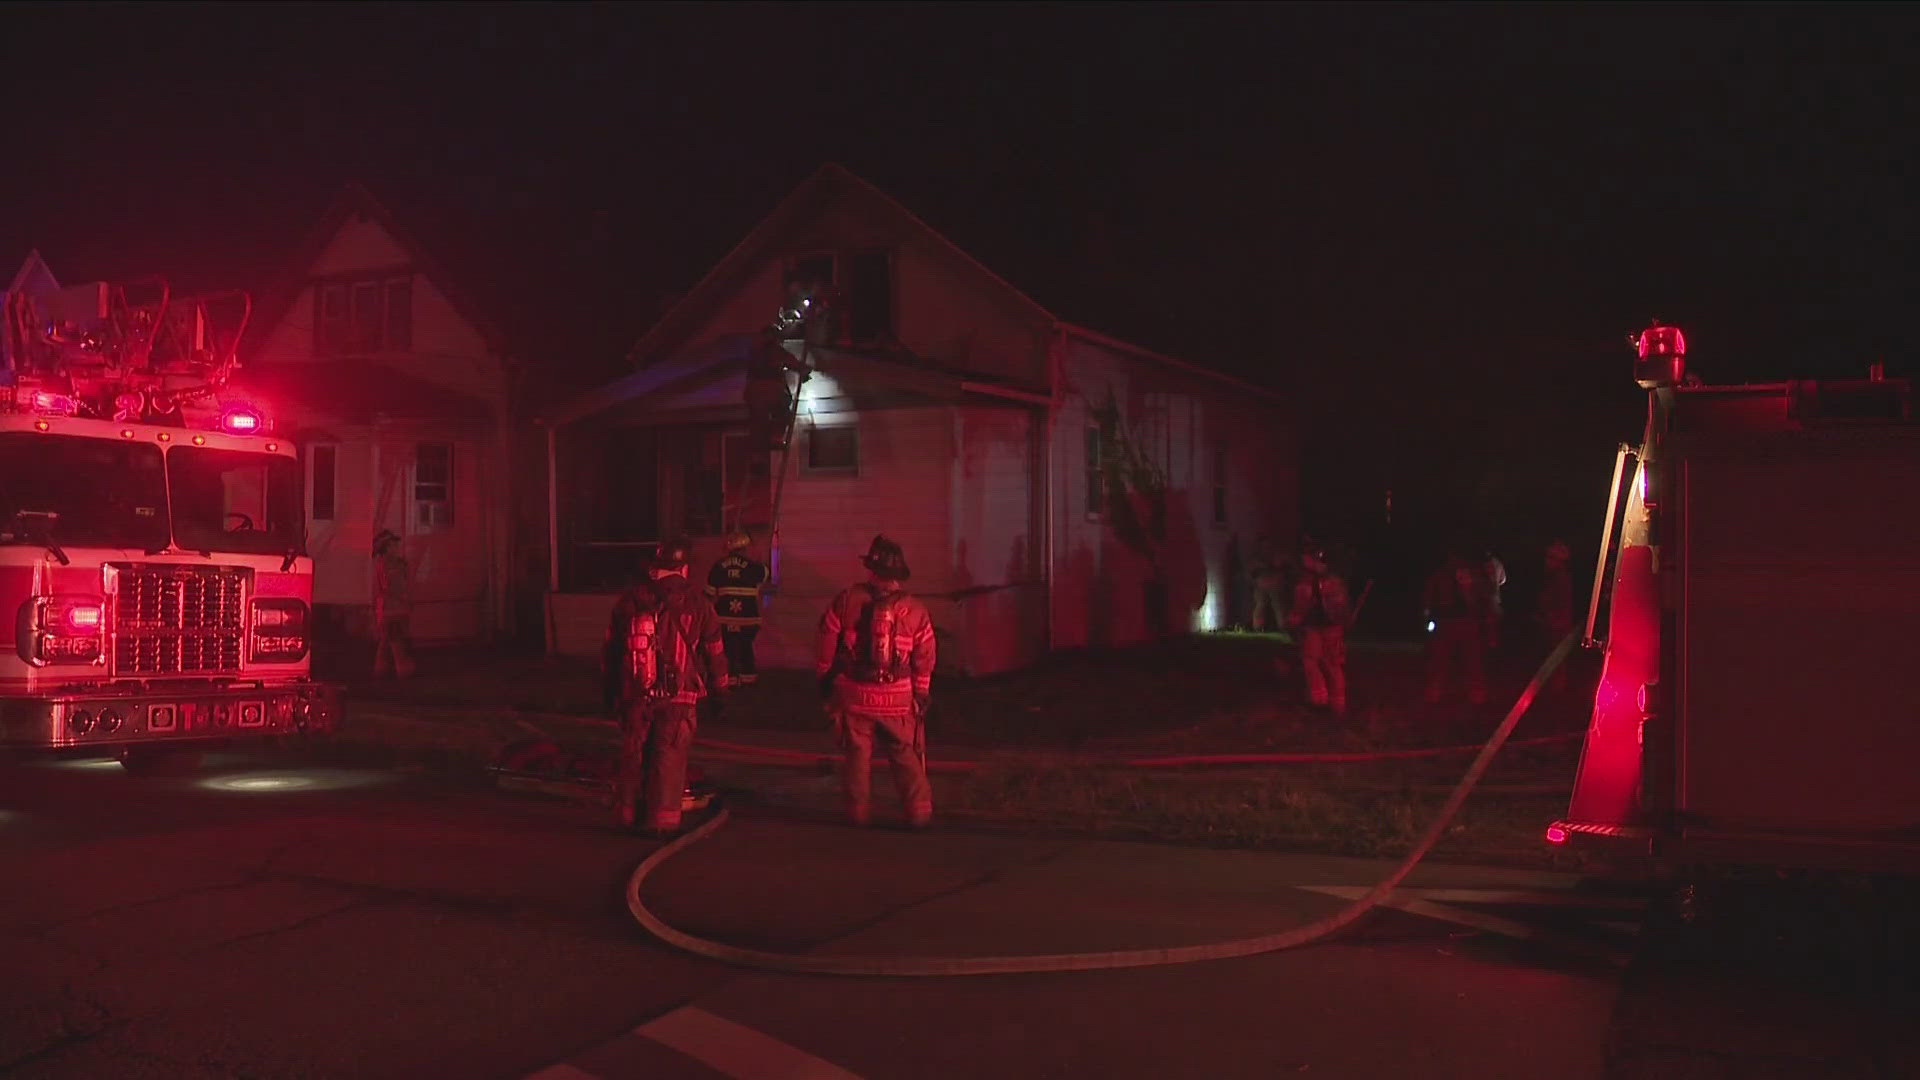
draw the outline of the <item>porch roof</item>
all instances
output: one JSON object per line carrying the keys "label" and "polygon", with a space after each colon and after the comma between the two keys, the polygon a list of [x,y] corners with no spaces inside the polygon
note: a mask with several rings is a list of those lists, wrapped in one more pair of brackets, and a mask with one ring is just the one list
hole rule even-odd
{"label": "porch roof", "polygon": [[[542,423],[560,427],[644,398],[655,397],[663,412],[742,405],[744,371],[754,344],[755,334],[724,335],[681,355],[664,359],[589,392],[541,416]],[[975,396],[1035,406],[1046,405],[1050,400],[1040,392],[967,377],[929,366],[861,352],[822,347],[813,351],[814,370],[842,386],[838,393],[847,396],[847,387],[873,388],[946,400]]]}
{"label": "porch roof", "polygon": [[753,334],[725,335],[685,354],[659,361],[590,391],[543,414],[540,422],[557,427],[565,425],[628,402],[711,378],[725,365],[746,362],[753,344]]}

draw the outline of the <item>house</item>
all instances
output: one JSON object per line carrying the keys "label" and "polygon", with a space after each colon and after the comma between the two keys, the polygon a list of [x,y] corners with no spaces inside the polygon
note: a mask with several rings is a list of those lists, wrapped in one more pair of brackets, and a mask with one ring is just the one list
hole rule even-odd
{"label": "house", "polygon": [[[548,608],[548,647],[569,654],[597,650],[615,592],[638,573],[654,541],[679,531],[693,535],[702,568],[718,554],[723,533],[744,526],[775,571],[759,653],[768,666],[810,665],[817,615],[834,592],[863,576],[858,557],[881,531],[903,543],[914,572],[911,587],[932,609],[946,669],[981,675],[1021,667],[1051,649],[1140,643],[1162,633],[1221,627],[1240,565],[1257,534],[1290,535],[1296,526],[1297,452],[1282,398],[1274,392],[1064,321],[970,257],[890,197],[840,167],[828,165],[794,191],[633,347],[634,372],[547,413],[552,502]],[[832,341],[805,349],[812,374],[799,388],[793,435],[784,452],[755,453],[744,403],[745,371],[757,338],[785,301],[784,281],[793,270],[832,283],[842,300],[841,329]]]}
{"label": "house", "polygon": [[263,296],[246,336],[234,389],[258,399],[279,432],[302,444],[316,613],[322,625],[365,633],[373,599],[372,537],[383,528],[398,534],[413,568],[413,634],[425,641],[483,638],[501,633],[511,619],[511,553],[515,542],[509,361],[500,331],[368,192],[356,185],[345,189],[294,256],[282,282]]}

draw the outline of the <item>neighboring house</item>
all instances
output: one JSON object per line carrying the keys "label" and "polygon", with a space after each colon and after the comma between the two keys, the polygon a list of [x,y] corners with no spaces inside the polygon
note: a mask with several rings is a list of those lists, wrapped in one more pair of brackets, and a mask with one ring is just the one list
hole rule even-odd
{"label": "neighboring house", "polygon": [[255,395],[274,420],[276,431],[302,444],[317,614],[341,628],[365,631],[373,597],[372,537],[383,527],[398,534],[413,568],[414,634],[427,641],[484,638],[503,632],[510,617],[514,519],[509,364],[500,334],[368,192],[353,185],[342,194],[292,261],[286,281],[263,297],[247,336],[233,389]]}
{"label": "neighboring house", "polygon": [[[1137,643],[1164,632],[1221,627],[1242,558],[1257,534],[1291,535],[1296,523],[1297,455],[1290,423],[1277,394],[1064,322],[969,257],[889,197],[837,166],[826,166],[796,190],[634,347],[635,372],[547,414],[554,505],[547,634],[551,650],[584,654],[598,649],[616,590],[638,572],[653,542],[680,530],[695,535],[702,575],[729,528],[748,527],[765,559],[778,498],[775,586],[759,648],[765,664],[809,665],[817,616],[834,592],[864,575],[857,558],[880,531],[903,543],[914,574],[910,587],[928,602],[943,642],[943,668],[981,674],[1021,667],[1049,649]],[[803,387],[790,453],[759,457],[749,449],[743,393],[747,351],[782,303],[784,273],[797,265],[835,282],[846,301],[843,339],[808,351],[816,373]],[[1135,500],[1114,485],[1113,457],[1129,448],[1165,481],[1164,514],[1145,555],[1126,524]]]}

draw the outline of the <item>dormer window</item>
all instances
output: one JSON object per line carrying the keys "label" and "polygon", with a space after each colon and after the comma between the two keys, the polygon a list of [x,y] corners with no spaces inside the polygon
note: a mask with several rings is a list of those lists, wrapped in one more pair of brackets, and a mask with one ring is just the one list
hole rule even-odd
{"label": "dormer window", "polygon": [[411,347],[412,311],[412,275],[387,275],[321,282],[315,286],[315,351],[322,356],[403,351]]}

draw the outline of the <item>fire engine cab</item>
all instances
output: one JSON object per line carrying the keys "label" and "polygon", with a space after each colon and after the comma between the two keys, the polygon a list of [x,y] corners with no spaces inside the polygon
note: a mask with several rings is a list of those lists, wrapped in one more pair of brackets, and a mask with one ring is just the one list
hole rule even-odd
{"label": "fire engine cab", "polygon": [[[1707,386],[1686,372],[1684,335],[1658,323],[1639,337],[1636,379],[1648,393],[1648,417],[1641,445],[1621,448],[1587,627],[1588,645],[1604,647],[1604,662],[1568,815],[1547,829],[1548,842],[1628,853],[1671,867],[1749,867],[1904,875],[1920,870],[1920,661],[1920,430],[1911,423],[1909,387],[1875,365],[1866,380]],[[1593,634],[1603,586],[1611,580],[1605,639]]]}
{"label": "fire engine cab", "polygon": [[45,276],[6,292],[0,340],[0,750],[87,748],[118,754],[128,766],[187,756],[209,744],[330,730],[339,716],[339,688],[310,678],[312,562],[305,553],[301,469],[295,446],[273,435],[267,414],[224,393],[251,303],[241,294],[179,302],[161,283],[133,287],[98,284],[62,289]]}

